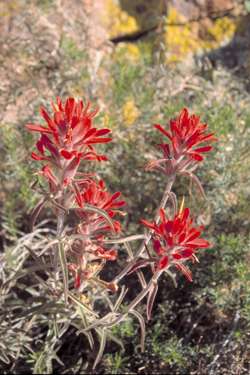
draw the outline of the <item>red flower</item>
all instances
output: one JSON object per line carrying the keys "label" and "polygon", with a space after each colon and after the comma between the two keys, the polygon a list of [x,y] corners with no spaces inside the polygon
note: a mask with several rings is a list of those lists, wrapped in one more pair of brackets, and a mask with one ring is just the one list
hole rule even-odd
{"label": "red flower", "polygon": [[47,125],[33,124],[27,124],[26,126],[30,131],[39,132],[41,136],[36,145],[38,153],[32,152],[32,158],[36,160],[46,161],[58,168],[63,169],[63,183],[68,184],[75,175],[81,159],[102,161],[107,160],[106,156],[97,154],[93,145],[99,143],[106,143],[111,141],[111,138],[104,136],[111,132],[109,129],[98,129],[92,126],[92,121],[98,110],[89,111],[90,106],[89,102],[85,107],[81,99],[78,101],[73,98],[68,98],[64,105],[59,97],[56,104],[52,103],[52,108],[54,113],[51,118],[43,107],[41,109],[41,114]]}
{"label": "red flower", "polygon": [[176,214],[172,220],[167,218],[163,209],[160,210],[160,224],[152,223],[145,220],[141,220],[142,223],[153,231],[152,241],[154,253],[158,256],[153,260],[156,265],[156,269],[160,270],[169,268],[173,265],[183,272],[189,281],[192,281],[192,275],[188,267],[184,263],[189,259],[196,261],[198,261],[195,254],[198,248],[206,248],[210,246],[208,241],[199,237],[204,227],[195,227],[191,218],[189,208],[185,208],[185,209]]}
{"label": "red flower", "polygon": [[[84,205],[87,204],[95,207],[105,212],[111,220],[117,213],[120,213],[119,208],[125,205],[125,200],[119,200],[121,193],[117,192],[113,194],[109,193],[106,189],[104,181],[100,180],[99,183],[92,181],[89,183],[87,188],[82,192],[76,192],[76,202],[78,203],[79,207],[84,208]],[[105,217],[100,214],[83,209],[84,210],[78,210],[78,215],[86,222],[91,223],[92,233],[95,231],[102,232],[110,231],[111,227],[105,218]],[[120,222],[112,220],[115,231],[120,232]]]}
{"label": "red flower", "polygon": [[[168,138],[169,142],[167,143],[163,143],[159,145],[163,153],[163,159],[151,162],[148,166],[149,170],[154,168],[162,170],[166,173],[183,172],[193,171],[199,162],[203,160],[204,156],[203,154],[212,150],[212,146],[209,143],[216,140],[213,133],[206,133],[207,129],[207,125],[200,122],[200,118],[195,115],[189,115],[188,109],[184,108],[176,119],[170,120],[170,129],[166,130],[159,124],[154,125],[162,134]],[[164,163],[164,168],[160,165]]]}

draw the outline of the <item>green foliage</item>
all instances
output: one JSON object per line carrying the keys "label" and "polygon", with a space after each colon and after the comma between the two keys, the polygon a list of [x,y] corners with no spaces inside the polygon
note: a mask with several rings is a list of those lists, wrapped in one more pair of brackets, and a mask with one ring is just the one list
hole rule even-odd
{"label": "green foliage", "polygon": [[224,136],[228,136],[234,129],[238,121],[237,114],[234,107],[232,105],[223,103],[222,106],[220,102],[214,101],[208,111],[205,112],[203,108],[204,116],[203,120],[209,124],[209,128],[215,132],[218,137]]}
{"label": "green foliage", "polygon": [[247,259],[243,259],[243,260],[238,262],[236,266],[236,273],[239,285],[238,286],[240,292],[241,308],[240,307],[242,317],[247,321],[248,326],[250,326],[250,277],[249,256],[249,252],[248,255],[248,262]]}
{"label": "green foliage", "polygon": [[121,338],[129,338],[134,336],[134,334],[135,330],[133,321],[131,318],[127,318],[124,322],[122,322],[118,325],[113,327],[112,329],[112,333],[113,333],[115,337],[116,335]]}
{"label": "green foliage", "polygon": [[250,1],[249,0],[245,0],[244,4],[245,6],[245,10],[246,8],[247,12],[250,12]]}
{"label": "green foliage", "polygon": [[128,93],[134,96],[137,94],[137,87],[136,83],[143,77],[143,73],[145,68],[143,68],[138,64],[130,65],[122,65],[124,64],[119,62],[113,66],[112,77],[113,75],[113,83],[112,94],[116,105],[120,107],[123,103]]}
{"label": "green foliage", "polygon": [[37,2],[37,6],[41,8],[44,12],[48,12],[54,4],[55,1],[53,0],[36,0]]}
{"label": "green foliage", "polygon": [[248,325],[250,322],[250,282],[249,259],[249,247],[250,241],[248,237],[230,234],[229,235],[221,234],[215,241],[216,245],[212,251],[214,259],[208,270],[209,278],[203,282],[210,285],[204,289],[210,297],[214,305],[218,307],[222,311],[227,314],[231,311],[238,310],[242,318]]}
{"label": "green foliage", "polygon": [[152,349],[155,354],[162,360],[167,364],[171,366],[177,365],[178,367],[183,368],[187,363],[187,358],[184,354],[182,345],[180,339],[173,334],[168,340],[163,340],[162,337],[163,333],[162,324],[159,322],[154,325],[152,332]]}
{"label": "green foliage", "polygon": [[129,358],[125,356],[121,353],[117,352],[114,354],[107,354],[105,357],[105,361],[107,372],[108,373],[112,374],[116,374],[127,373],[125,372],[124,371],[124,365],[126,365],[129,360]]}
{"label": "green foliage", "polygon": [[23,162],[27,159],[28,155],[26,150],[31,147],[31,137],[24,135],[22,131],[7,124],[2,124],[0,132],[0,136],[2,140],[3,148],[0,153],[2,160],[0,170],[1,181],[0,185],[3,192],[8,198],[3,200],[3,214],[9,230],[14,232],[16,227],[17,221],[19,221],[25,211],[30,210],[34,205],[37,199],[37,195],[31,192],[30,186],[33,178],[29,163]]}
{"label": "green foliage", "polygon": [[214,280],[217,282],[226,282],[231,281],[236,274],[239,275],[237,271],[239,266],[245,258],[248,251],[248,243],[247,239],[239,235],[228,234],[230,235],[221,234],[216,240],[216,246],[214,250],[217,260],[211,271],[213,272]]}
{"label": "green foliage", "polygon": [[65,57],[71,60],[76,62],[80,60],[84,60],[86,57],[86,53],[84,50],[79,48],[76,43],[75,40],[63,34],[61,41],[61,48]]}

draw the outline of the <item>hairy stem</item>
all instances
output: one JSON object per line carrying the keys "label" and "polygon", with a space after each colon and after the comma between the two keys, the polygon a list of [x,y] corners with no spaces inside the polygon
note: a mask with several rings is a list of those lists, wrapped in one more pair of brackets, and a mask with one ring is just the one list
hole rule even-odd
{"label": "hairy stem", "polygon": [[143,289],[142,290],[135,298],[126,308],[127,312],[128,313],[135,308],[148,293],[152,286],[153,285],[156,283],[159,276],[159,274],[155,274],[150,281],[147,286]]}
{"label": "hairy stem", "polygon": [[[116,283],[120,281],[129,271],[136,263],[138,259],[143,253],[145,250],[151,239],[153,234],[153,230],[150,230],[146,236],[145,240],[143,242],[139,248],[133,260],[134,261],[129,262],[127,266],[117,275],[113,281],[114,282]],[[176,176],[174,173],[169,179],[166,186],[162,199],[159,206],[158,207],[156,212],[155,219],[156,224],[158,224],[160,219],[160,217],[159,212],[161,208],[165,208],[167,202],[173,185],[175,181]]]}

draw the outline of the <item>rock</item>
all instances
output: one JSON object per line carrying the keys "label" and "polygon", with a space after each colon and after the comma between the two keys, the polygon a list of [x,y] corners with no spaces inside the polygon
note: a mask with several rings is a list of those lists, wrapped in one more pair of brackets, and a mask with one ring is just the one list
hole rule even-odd
{"label": "rock", "polygon": [[[198,53],[217,48],[223,43],[228,42],[233,35],[236,27],[235,20],[225,16],[229,13],[235,14],[238,8],[236,0],[171,0],[169,1],[157,0],[152,1],[148,0],[106,0],[108,4],[113,4],[113,11],[109,15],[110,19],[115,20],[111,24],[111,32],[112,38],[118,42],[121,41],[131,41],[130,35],[135,37],[134,42],[138,41],[138,35],[145,40],[151,45],[152,52],[164,58],[164,53],[162,53],[162,46],[166,45],[167,51],[167,61],[171,61],[175,62],[187,57],[188,54]],[[124,36],[125,33],[125,37],[119,39],[119,36]],[[144,31],[150,31],[148,34]],[[129,38],[126,40],[126,34]]]}

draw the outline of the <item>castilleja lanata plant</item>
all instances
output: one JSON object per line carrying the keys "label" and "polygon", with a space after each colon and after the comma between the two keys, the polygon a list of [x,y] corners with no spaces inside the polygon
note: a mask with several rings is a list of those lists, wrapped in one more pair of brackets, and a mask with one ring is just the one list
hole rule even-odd
{"label": "castilleja lanata plant", "polygon": [[[94,118],[98,111],[82,101],[70,97],[64,102],[58,97],[56,103],[52,103],[52,115],[41,107],[42,124],[27,124],[28,131],[39,133],[35,151],[31,153],[32,158],[41,164],[38,174],[42,176],[38,183],[41,199],[32,212],[32,226],[36,221],[38,216],[45,205],[50,204],[57,221],[56,238],[42,251],[42,257],[51,252],[47,259],[53,268],[48,281],[53,298],[64,303],[65,307],[72,312],[72,324],[82,333],[86,335],[92,349],[95,345],[93,329],[101,339],[94,366],[100,361],[112,326],[125,320],[130,313],[138,319],[141,329],[141,348],[144,349],[145,327],[143,315],[136,308],[146,296],[146,317],[150,319],[161,276],[165,273],[175,279],[175,271],[181,271],[190,283],[192,275],[189,265],[198,261],[199,250],[210,247],[210,243],[202,235],[204,228],[196,224],[188,207],[184,208],[184,202],[177,208],[177,198],[171,189],[178,175],[186,175],[195,182],[204,196],[204,191],[195,171],[212,149],[211,143],[217,139],[207,131],[207,125],[202,123],[198,116],[189,114],[188,110],[184,108],[178,117],[170,121],[170,125],[165,127],[159,124],[153,125],[162,135],[162,141],[158,146],[162,154],[160,158],[146,164],[146,170],[155,170],[162,173],[166,183],[166,187],[154,218],[150,220],[140,219],[145,233],[128,236],[123,235],[120,219],[124,214],[125,203],[120,192],[109,192],[104,181],[95,172],[90,172],[90,161],[99,163],[109,159],[98,151],[99,144],[107,143],[112,140],[109,129],[99,129],[94,126]],[[126,280],[137,275],[140,290],[133,300],[127,300]],[[106,281],[107,270],[112,261],[118,274]],[[121,261],[116,262],[123,247],[129,255],[121,270]],[[133,242],[141,242],[139,249],[134,249]],[[78,324],[77,313],[82,319],[82,327]]]}

